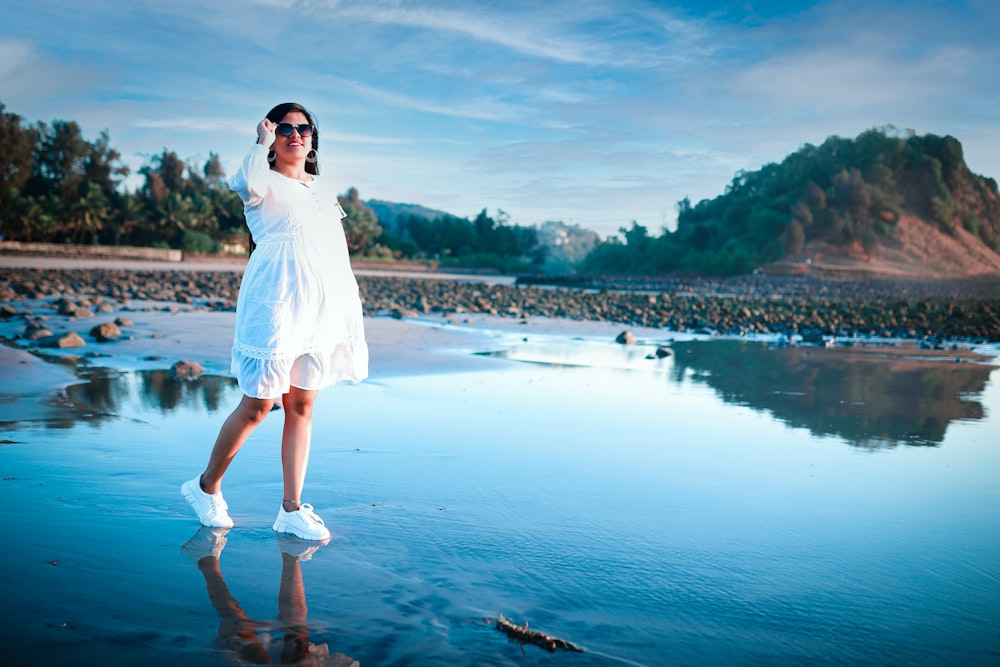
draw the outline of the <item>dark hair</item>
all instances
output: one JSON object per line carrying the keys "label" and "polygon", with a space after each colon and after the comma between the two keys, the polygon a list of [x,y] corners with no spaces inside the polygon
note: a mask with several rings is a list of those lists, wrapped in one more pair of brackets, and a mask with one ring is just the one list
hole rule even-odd
{"label": "dark hair", "polygon": [[[319,129],[315,119],[311,113],[301,104],[291,102],[287,102],[278,105],[273,108],[267,113],[266,118],[272,122],[276,123],[280,122],[288,113],[299,112],[303,114],[314,129],[311,139],[312,149],[318,153],[319,135]],[[319,172],[318,165],[318,161],[311,162],[307,161],[305,165],[305,171],[316,176]]]}

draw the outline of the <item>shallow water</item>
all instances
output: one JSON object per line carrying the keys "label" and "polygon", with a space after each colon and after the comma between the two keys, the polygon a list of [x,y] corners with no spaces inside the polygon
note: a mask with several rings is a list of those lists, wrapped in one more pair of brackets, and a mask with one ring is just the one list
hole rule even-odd
{"label": "shallow water", "polygon": [[[253,435],[226,477],[225,490],[236,523],[218,560],[196,558],[206,539],[177,490],[200,469],[220,423],[239,395],[231,380],[215,377],[178,385],[161,372],[91,372],[90,382],[69,388],[67,419],[5,425],[0,448],[0,489],[6,532],[2,571],[5,608],[0,634],[5,664],[210,665],[285,663],[341,665],[708,664],[996,664],[1000,659],[1000,436],[1000,396],[994,367],[867,351],[780,349],[737,341],[675,342],[667,359],[647,359],[651,346],[624,347],[563,337],[504,340],[495,354],[523,364],[497,363],[498,370],[396,378],[324,391],[317,404],[313,454],[306,497],[325,518],[335,538],[302,563],[284,554],[302,546],[279,541],[270,529],[281,490],[278,444],[282,419],[277,411]],[[555,653],[510,641],[489,623],[500,614],[585,648],[587,653]]]}

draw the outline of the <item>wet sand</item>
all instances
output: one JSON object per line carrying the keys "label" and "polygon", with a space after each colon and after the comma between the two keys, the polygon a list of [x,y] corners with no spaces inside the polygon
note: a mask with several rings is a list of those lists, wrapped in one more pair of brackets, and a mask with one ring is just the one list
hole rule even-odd
{"label": "wet sand", "polygon": [[[114,304],[113,311],[80,318],[60,316],[53,311],[54,294],[45,298],[9,301],[18,314],[0,319],[0,336],[10,344],[0,344],[0,423],[58,410],[47,398],[67,383],[78,381],[74,366],[108,366],[123,370],[147,370],[168,367],[180,360],[195,360],[210,374],[229,375],[230,351],[235,312],[217,311],[175,302],[141,301]],[[412,320],[383,317],[365,317],[366,336],[370,350],[371,381],[397,375],[458,372],[501,366],[504,362],[472,353],[492,350],[491,341],[502,335],[526,331],[614,337],[624,329],[623,325],[605,322],[586,322],[546,318],[516,319],[480,314],[447,314]],[[145,271],[240,272],[244,263],[238,260],[206,260],[194,262],[167,263],[144,260],[118,260],[0,255],[0,268],[45,270],[62,269]],[[26,315],[41,317],[55,335],[75,331],[86,341],[85,347],[62,349],[43,348],[17,338],[24,332]],[[122,328],[121,339],[99,344],[86,332],[98,324],[114,320],[119,315],[125,315],[133,324]],[[506,278],[416,272],[404,274],[411,279],[479,280],[513,282]],[[392,273],[380,270],[359,270],[359,275],[386,275]],[[63,361],[62,365],[43,362],[39,357]],[[630,328],[641,333],[643,328]]]}
{"label": "wet sand", "polygon": [[[109,312],[89,313],[82,317],[58,315],[54,310],[55,292],[7,302],[14,312],[0,319],[0,335],[8,344],[0,344],[0,423],[59,413],[59,407],[52,397],[62,386],[77,381],[79,367],[105,366],[123,370],[149,370],[169,367],[180,360],[196,360],[208,374],[228,375],[231,337],[235,316],[232,297],[228,298],[229,307],[208,309],[192,300],[182,286],[175,291],[167,284],[169,294],[186,302],[102,298]],[[489,304],[478,310],[471,305],[484,299],[482,291],[512,285],[513,278],[415,271],[396,271],[367,267],[356,270],[360,279],[382,280],[380,289],[388,288],[393,297],[377,290],[375,311],[383,315],[364,319],[371,356],[371,381],[399,375],[471,371],[502,366],[503,360],[482,356],[496,348],[496,340],[521,333],[600,337],[612,340],[626,329],[640,340],[661,341],[692,334],[667,331],[658,326],[630,325],[601,314],[581,312],[578,301],[596,296],[586,292],[566,297],[566,290],[556,290],[558,304],[542,307],[543,316],[528,315],[524,305],[501,313]],[[238,258],[210,258],[184,262],[161,262],[146,260],[0,255],[0,270],[28,270],[61,277],[64,270],[97,271],[103,280],[110,276],[116,290],[134,288],[127,277],[134,272],[155,276],[161,271],[201,273],[209,277],[198,290],[211,301],[212,277],[229,276],[236,281],[246,261]],[[65,349],[46,348],[22,338],[27,318],[39,321],[57,335],[76,331],[86,345]],[[131,320],[117,340],[99,343],[87,332],[97,324],[113,321],[118,314]],[[975,343],[923,346],[919,354],[951,358],[977,356]],[[92,285],[59,281],[48,290],[62,290],[75,300]],[[895,346],[899,354],[913,354],[914,342],[897,342],[889,346],[858,346],[856,352],[877,347],[882,355]],[[742,281],[702,282],[697,289],[710,293],[740,285]],[[859,291],[857,284],[841,282],[822,290]],[[982,349],[987,359],[996,356],[995,345]],[[739,290],[760,291],[751,280]],[[441,286],[449,282],[463,286],[442,290]],[[789,284],[790,295],[804,287]],[[641,290],[652,286],[636,284],[629,287]],[[436,295],[416,285],[430,285]],[[686,283],[682,281],[671,288],[679,291]],[[433,310],[426,305],[429,297],[435,303]],[[538,301],[552,300],[543,292]],[[638,299],[656,302],[639,293]],[[400,296],[412,290],[416,297]]]}
{"label": "wet sand", "polygon": [[[49,298],[17,302],[56,331],[79,331],[87,345],[69,350],[0,345],[1,498],[7,534],[2,573],[6,607],[0,619],[0,651],[12,664],[191,665],[266,664],[328,665],[524,665],[793,664],[994,664],[998,654],[998,537],[1000,398],[990,357],[975,356],[972,346],[936,351],[886,340],[847,348],[798,348],[633,327],[637,345],[615,345],[620,323],[462,313],[365,318],[373,360],[370,380],[320,392],[307,493],[335,536],[318,550],[281,541],[270,529],[280,492],[280,418],[267,418],[233,464],[225,489],[237,527],[219,536],[199,528],[177,488],[202,466],[215,433],[239,394],[227,374],[233,314],[188,304],[132,300],[114,312],[79,318],[55,314]],[[490,624],[500,614],[585,648],[584,654],[555,654],[511,641]],[[86,333],[93,325],[122,314],[131,321],[116,342],[98,343]],[[172,382],[164,370],[181,359],[196,360],[207,370],[201,382]],[[0,326],[5,337],[24,329],[24,318],[7,318]]]}
{"label": "wet sand", "polygon": [[[196,360],[209,375],[229,375],[230,351],[235,314],[231,312],[166,311],[155,309],[117,311],[113,314],[90,318],[86,321],[57,321],[66,319],[55,315],[48,321],[56,332],[78,330],[87,343],[84,347],[64,349],[34,348],[34,354],[26,348],[0,344],[0,422],[27,419],[51,413],[59,409],[48,400],[61,386],[78,381],[76,366],[105,366],[123,370],[165,369],[182,360]],[[490,329],[456,328],[442,325],[424,324],[386,318],[367,318],[365,324],[371,359],[369,380],[374,381],[397,375],[459,372],[499,365],[503,362],[464,352],[489,350]],[[122,328],[123,337],[115,342],[97,343],[85,333],[98,322],[113,321],[118,314],[126,315],[134,324]],[[0,321],[0,335],[12,340],[25,327],[22,320]]]}

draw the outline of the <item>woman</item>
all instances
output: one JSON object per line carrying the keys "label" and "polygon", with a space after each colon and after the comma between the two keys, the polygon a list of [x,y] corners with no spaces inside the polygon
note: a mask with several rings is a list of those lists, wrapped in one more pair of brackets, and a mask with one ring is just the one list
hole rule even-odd
{"label": "woman", "polygon": [[302,105],[287,103],[275,106],[257,126],[258,140],[228,185],[242,197],[247,225],[256,244],[246,267],[239,292],[231,367],[244,394],[239,405],[223,423],[204,473],[182,485],[182,493],[205,526],[228,528],[234,526],[220,489],[224,473],[247,438],[280,399],[284,414],[281,450],[284,493],[272,530],[310,540],[328,540],[330,533],[311,506],[301,501],[310,450],[313,406],[318,390],[344,380],[359,382],[368,375],[368,351],[364,336],[358,284],[351,270],[342,222],[345,216],[332,185],[320,178],[318,166],[318,131],[313,118]]}

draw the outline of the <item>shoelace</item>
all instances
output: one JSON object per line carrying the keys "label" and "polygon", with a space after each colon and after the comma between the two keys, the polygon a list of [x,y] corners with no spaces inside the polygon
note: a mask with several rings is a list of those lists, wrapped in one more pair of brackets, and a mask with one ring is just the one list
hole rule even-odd
{"label": "shoelace", "polygon": [[218,494],[205,494],[208,496],[211,506],[210,513],[215,515],[219,514],[220,510],[224,512],[228,510],[228,506],[225,500]]}
{"label": "shoelace", "polygon": [[325,525],[321,518],[313,513],[313,505],[306,503],[300,505],[299,510],[303,518],[309,523],[313,523],[324,527]]}

